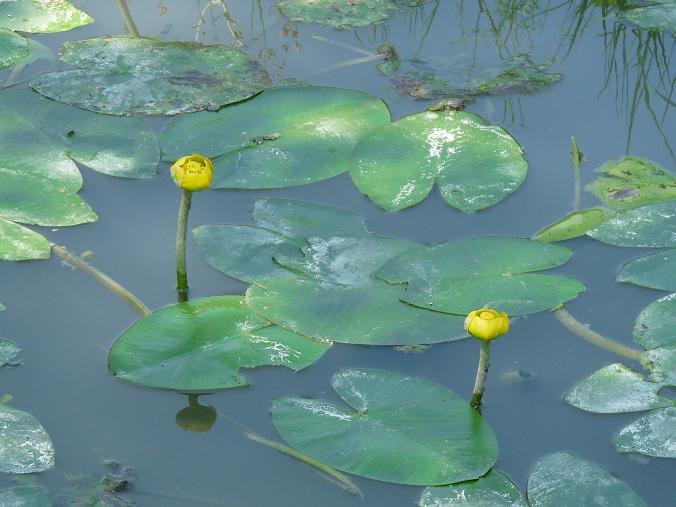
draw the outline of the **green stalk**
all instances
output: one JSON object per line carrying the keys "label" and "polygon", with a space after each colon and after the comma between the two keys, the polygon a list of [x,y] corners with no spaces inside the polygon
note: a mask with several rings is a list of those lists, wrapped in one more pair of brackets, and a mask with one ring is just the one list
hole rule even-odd
{"label": "green stalk", "polygon": [[480,356],[475,381],[472,397],[469,405],[478,410],[480,409],[485,388],[490,358],[490,341],[482,341],[481,343]]}
{"label": "green stalk", "polygon": [[571,139],[571,152],[574,174],[574,196],[573,207],[574,211],[578,211],[580,207],[581,193],[581,182],[580,169],[583,159],[583,155],[578,146],[574,135]]}
{"label": "green stalk", "polygon": [[176,259],[177,281],[178,298],[180,303],[188,300],[188,285],[186,263],[186,241],[187,225],[192,196],[192,190],[183,189],[178,218],[176,244]]}
{"label": "green stalk", "polygon": [[124,20],[125,28],[128,34],[134,37],[140,37],[140,34],[136,26],[127,4],[126,0],[116,0],[117,5],[120,12]]}

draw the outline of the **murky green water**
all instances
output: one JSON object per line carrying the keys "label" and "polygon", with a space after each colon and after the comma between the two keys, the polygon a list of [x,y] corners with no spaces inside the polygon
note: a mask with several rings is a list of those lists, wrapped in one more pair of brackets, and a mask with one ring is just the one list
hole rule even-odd
{"label": "murky green water", "polygon": [[[435,190],[422,204],[396,213],[385,212],[359,193],[346,174],[309,186],[269,191],[207,191],[195,197],[190,226],[212,223],[249,223],[250,200],[263,196],[289,197],[348,208],[362,215],[373,233],[432,244],[473,235],[501,234],[526,237],[572,210],[573,186],[569,139],[574,134],[585,156],[582,184],[593,179],[592,169],[627,152],[674,168],[670,142],[676,142],[675,115],[653,91],[661,78],[673,83],[674,39],[663,36],[663,55],[642,54],[645,34],[609,19],[603,24],[600,8],[585,3],[427,1],[422,7],[405,9],[378,26],[338,31],[313,24],[288,23],[270,1],[231,0],[228,4],[236,33],[251,56],[263,58],[273,80],[295,78],[317,84],[363,90],[384,99],[395,118],[425,109],[427,103],[399,94],[371,63],[332,70],[328,67],[361,55],[313,37],[317,35],[372,51],[383,41],[394,44],[402,56],[489,64],[525,51],[565,77],[550,90],[531,95],[480,98],[467,108],[508,129],[525,149],[530,171],[522,188],[499,205],[471,216],[450,209]],[[57,451],[57,468],[39,475],[38,482],[55,492],[66,484],[64,474],[102,474],[101,453],[136,468],[139,479],[124,497],[146,506],[222,505],[233,506],[414,506],[422,489],[353,478],[366,497],[354,497],[298,461],[246,439],[228,417],[273,440],[279,440],[268,414],[271,401],[286,394],[335,399],[328,380],[341,367],[375,367],[405,372],[435,381],[468,399],[473,385],[478,347],[472,340],[436,345],[421,354],[405,354],[388,347],[335,345],[318,363],[298,373],[272,367],[247,371],[251,386],[202,397],[202,402],[216,407],[221,416],[207,434],[187,433],[175,424],[175,414],[188,403],[185,395],[142,388],[115,380],[106,369],[106,349],[138,317],[131,308],[81,272],[70,269],[54,256],[46,261],[0,264],[0,299],[8,309],[0,315],[0,334],[22,346],[23,366],[1,370],[2,392],[14,395],[13,406],[34,414],[50,433]],[[584,413],[564,403],[561,397],[572,385],[599,368],[621,359],[582,341],[545,312],[514,322],[511,334],[495,343],[483,414],[497,435],[500,450],[497,466],[523,489],[532,463],[547,453],[565,449],[611,469],[654,507],[674,505],[673,483],[676,467],[671,460],[621,455],[612,446],[611,437],[637,415],[600,416]],[[175,302],[174,241],[179,195],[163,163],[156,178],[124,181],[83,169],[85,184],[81,194],[100,216],[98,223],[42,232],[74,251],[93,250],[92,263],[135,293],[151,310]],[[576,251],[573,260],[557,271],[583,280],[589,291],[567,305],[572,314],[602,333],[630,346],[632,325],[639,310],[665,293],[614,282],[617,267],[645,251],[610,247],[585,237],[567,243]],[[169,40],[234,41],[219,4],[206,10],[203,24],[195,28],[207,2],[133,0],[129,4],[140,32]],[[33,37],[56,51],[64,41],[125,32],[114,1],[75,1],[97,20],[94,24],[66,33]],[[187,249],[192,297],[244,292],[246,286],[208,267],[191,241]],[[19,79],[58,68],[60,64],[40,62],[26,68]],[[612,33],[618,35],[617,66],[608,71]],[[512,379],[515,369],[533,373],[525,382]],[[583,194],[582,206],[595,204],[592,196]],[[0,486],[11,484],[11,476],[2,476]],[[150,119],[160,129],[163,119]],[[512,19],[504,14],[515,6]]]}

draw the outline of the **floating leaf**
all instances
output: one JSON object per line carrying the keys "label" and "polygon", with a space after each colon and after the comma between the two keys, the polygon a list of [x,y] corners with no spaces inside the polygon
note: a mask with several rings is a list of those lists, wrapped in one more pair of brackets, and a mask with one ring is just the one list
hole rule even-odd
{"label": "floating leaf", "polygon": [[50,254],[51,248],[46,238],[35,232],[13,222],[0,218],[0,260],[15,260],[38,259],[48,258]]}
{"label": "floating leaf", "polygon": [[388,123],[390,119],[389,111],[382,101],[362,92],[335,88],[301,86],[266,90],[254,99],[213,112],[207,112],[179,117],[168,124],[161,136],[163,158],[173,160],[193,150],[214,158],[214,186],[218,188],[276,188],[307,184],[335,176],[347,170],[349,156],[358,140],[371,131]]}
{"label": "floating leaf", "polygon": [[607,469],[591,462],[585,461],[569,453],[560,452],[543,457],[536,463],[528,480],[528,499],[531,507],[578,507],[582,506],[647,507],[646,503],[625,483],[610,473]]}
{"label": "floating leaf", "polygon": [[244,306],[239,296],[220,296],[197,299],[163,308],[139,320],[112,345],[109,357],[109,369],[117,378],[151,387],[167,388],[182,391],[208,391],[245,385],[246,381],[238,371],[242,368],[250,368],[266,365],[282,365],[297,370],[308,366],[318,360],[327,349],[329,345],[314,342],[284,329],[269,325]]}
{"label": "floating leaf", "polygon": [[362,236],[364,237],[355,237],[308,238],[308,245],[302,248],[302,255],[297,251],[290,255],[282,252],[275,255],[275,260],[284,267],[292,271],[299,272],[311,278],[348,286],[363,286],[372,284],[372,274],[377,271],[389,260],[403,253],[424,248],[420,244],[395,238]]}
{"label": "floating leaf", "polygon": [[19,353],[21,349],[13,343],[9,341],[0,338],[0,367],[6,365],[12,361]]}
{"label": "floating leaf", "polygon": [[665,407],[673,405],[672,400],[656,395],[662,385],[644,381],[642,375],[633,371],[621,364],[615,362],[597,371],[575,386],[565,396],[565,401],[570,404],[585,411],[597,413],[616,413],[633,412]]}
{"label": "floating leaf", "polygon": [[53,445],[46,431],[33,416],[25,412],[15,409],[4,403],[0,402],[0,472],[18,474],[41,472],[54,466],[54,452]]}
{"label": "floating leaf", "polygon": [[676,34],[676,1],[672,0],[666,0],[643,6],[639,6],[628,9],[621,12],[621,17],[643,29],[667,32]]}
{"label": "floating leaf", "polygon": [[246,303],[258,314],[280,326],[316,340],[369,345],[401,345],[437,343],[461,339],[467,336],[463,327],[464,317],[446,315],[417,308],[399,301],[404,288],[377,281],[368,286],[350,287],[324,282],[286,276],[260,281],[248,288],[245,297]]}
{"label": "floating leaf", "polygon": [[13,65],[29,56],[28,40],[8,30],[0,29],[0,69]]}
{"label": "floating leaf", "polygon": [[666,200],[676,199],[676,177],[662,166],[644,159],[628,156],[608,162],[597,170],[603,174],[585,187],[607,206],[614,209],[621,209],[632,208]]}
{"label": "floating leaf", "polygon": [[288,17],[295,22],[322,23],[338,28],[360,27],[380,22],[388,18],[389,14],[397,6],[390,0],[360,0],[353,2],[342,0],[281,0],[276,4],[282,14]]}
{"label": "floating leaf", "polygon": [[637,318],[634,328],[634,341],[638,343],[646,350],[669,346],[676,346],[676,294],[671,294],[654,302],[643,309]]}
{"label": "floating leaf", "polygon": [[484,476],[475,481],[436,487],[429,487],[424,490],[418,505],[420,507],[527,507],[527,503],[516,486],[503,474],[492,469]]}
{"label": "floating leaf", "polygon": [[639,453],[651,456],[667,458],[676,458],[676,406],[652,411],[621,430],[613,440],[614,445],[619,452],[630,452]]}
{"label": "floating leaf", "polygon": [[497,444],[494,434],[478,412],[451,391],[423,379],[380,370],[360,369],[348,369],[337,372],[332,379],[332,387],[347,405],[327,401],[296,398],[285,398],[274,401],[271,411],[273,421],[282,438],[296,450],[332,467],[357,475],[389,482],[417,485],[439,485],[475,479],[488,471],[495,462],[497,455]]}
{"label": "floating leaf", "polygon": [[536,240],[546,242],[553,242],[562,241],[575,238],[586,234],[590,229],[595,227],[612,216],[613,213],[602,208],[591,208],[573,212],[562,219],[538,231],[532,238]]}
{"label": "floating leaf", "polygon": [[36,486],[18,486],[12,488],[0,491],[0,505],[8,507],[52,507],[52,504],[46,492],[43,488]]}
{"label": "floating leaf", "polygon": [[657,382],[661,384],[676,386],[676,346],[666,347],[653,349],[642,354],[641,362],[645,368],[651,372],[650,378],[653,382]]}
{"label": "floating leaf", "polygon": [[76,8],[71,2],[64,0],[0,0],[0,28],[29,33],[46,33],[61,32],[92,23],[93,19],[84,12]]}
{"label": "floating leaf", "polygon": [[676,249],[664,250],[635,259],[622,265],[619,270],[617,276],[617,282],[624,282],[646,287],[662,290],[676,291]]}
{"label": "floating leaf", "polygon": [[350,172],[355,185],[378,205],[389,211],[394,211],[417,204],[427,196],[436,181],[445,201],[452,206],[466,212],[473,212],[496,204],[517,188],[526,176],[527,166],[521,147],[508,133],[499,126],[489,125],[479,115],[457,111],[434,112],[428,111],[407,116],[377,130],[366,137],[355,147],[350,163]]}
{"label": "floating leaf", "polygon": [[600,241],[613,245],[627,247],[676,247],[676,236],[672,231],[676,230],[676,201],[667,201],[618,212],[616,215],[588,232],[588,235]]}
{"label": "floating leaf", "polygon": [[77,69],[44,74],[30,81],[32,87],[49,98],[85,109],[114,115],[173,114],[219,108],[223,105],[243,100],[261,91],[261,82],[265,79],[260,67],[244,53],[222,44],[207,45],[195,42],[167,42],[152,38],[116,36],[103,37],[64,43],[61,59]]}

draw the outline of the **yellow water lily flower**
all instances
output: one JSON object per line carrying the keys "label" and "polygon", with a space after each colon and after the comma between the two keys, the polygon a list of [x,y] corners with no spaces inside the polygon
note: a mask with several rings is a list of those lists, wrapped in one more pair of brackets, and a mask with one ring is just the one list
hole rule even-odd
{"label": "yellow water lily flower", "polygon": [[170,169],[172,178],[178,187],[192,191],[200,191],[210,187],[213,179],[213,165],[210,159],[199,154],[191,154],[193,155],[183,157],[179,159],[172,165]]}
{"label": "yellow water lily flower", "polygon": [[509,330],[509,318],[506,312],[501,313],[493,309],[487,308],[483,308],[471,312],[467,315],[464,325],[466,331],[475,338],[485,341],[491,341],[504,334]]}

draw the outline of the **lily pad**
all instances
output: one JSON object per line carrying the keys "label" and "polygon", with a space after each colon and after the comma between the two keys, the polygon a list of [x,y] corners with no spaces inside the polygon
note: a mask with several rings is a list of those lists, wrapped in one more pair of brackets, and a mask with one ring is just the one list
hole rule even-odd
{"label": "lily pad", "polygon": [[356,143],[364,136],[373,130],[390,122],[390,115],[386,106],[381,100],[359,91],[325,87],[302,86],[268,89],[252,100],[224,108],[217,112],[207,112],[179,117],[168,124],[161,136],[162,153],[165,160],[174,160],[194,150],[214,159],[214,188],[276,188],[307,184],[335,176],[347,170],[349,157]]}
{"label": "lily pad", "polygon": [[19,353],[21,349],[13,343],[9,341],[0,338],[0,367],[6,365],[12,361]]}
{"label": "lily pad", "polygon": [[612,441],[619,452],[639,453],[651,456],[667,458],[676,458],[676,407],[669,407],[664,409],[651,411],[646,415],[622,429]]}
{"label": "lily pad", "polygon": [[142,385],[188,392],[208,391],[245,385],[247,380],[238,372],[242,368],[250,368],[266,365],[282,365],[297,370],[307,367],[321,357],[329,345],[315,342],[289,331],[270,325],[245,307],[239,296],[220,296],[197,299],[163,308],[139,320],[114,343],[109,353],[109,369],[118,378]]}
{"label": "lily pad", "polygon": [[0,69],[13,65],[25,59],[29,55],[28,42],[25,38],[8,30],[0,29]]}
{"label": "lily pad", "polygon": [[609,210],[601,208],[590,208],[588,209],[572,212],[562,219],[538,231],[532,238],[536,240],[546,242],[557,242],[575,238],[584,235],[590,230],[611,217],[614,213]]}
{"label": "lily pad", "polygon": [[281,0],[276,4],[281,13],[295,22],[322,23],[338,28],[359,27],[381,22],[388,18],[391,11],[398,7],[390,0],[357,0],[353,2],[345,0]]}
{"label": "lily pad", "polygon": [[50,254],[51,248],[49,243],[45,237],[31,230],[13,222],[0,218],[0,260],[16,260],[41,259],[48,258]]}
{"label": "lily pad", "polygon": [[575,386],[565,396],[565,401],[570,404],[585,411],[597,413],[615,413],[634,412],[666,407],[674,405],[672,401],[656,394],[663,385],[644,381],[643,376],[620,364],[615,362],[597,371]]}
{"label": "lily pad", "polygon": [[600,241],[613,245],[627,247],[676,247],[676,236],[672,231],[676,230],[676,201],[667,201],[621,211],[611,218],[588,232],[589,236]]}
{"label": "lily pad", "polygon": [[231,225],[205,225],[193,229],[193,236],[205,260],[214,268],[240,280],[251,282],[284,271],[273,259],[276,255],[286,253],[291,256],[300,254],[300,247],[306,244],[306,237],[328,234],[342,234],[359,237],[369,234],[361,217],[346,210],[307,202],[282,199],[259,199],[254,202],[252,217],[257,226]]}
{"label": "lily pad", "polygon": [[0,28],[29,33],[50,33],[66,31],[92,23],[93,19],[84,12],[76,8],[71,2],[64,0],[0,0]]}
{"label": "lily pad", "polygon": [[640,344],[644,349],[648,350],[663,347],[676,346],[676,294],[671,294],[652,303],[643,309],[637,318],[634,328],[634,341]]}
{"label": "lily pad", "polygon": [[622,265],[619,270],[617,276],[617,282],[624,282],[646,287],[662,290],[676,291],[676,249],[664,250],[638,258]]}
{"label": "lily pad", "polygon": [[300,273],[315,279],[354,287],[372,284],[372,275],[382,267],[386,262],[403,253],[424,248],[420,244],[396,238],[363,236],[355,237],[308,238],[308,245],[301,249],[302,255],[297,251],[291,255],[281,252],[275,255],[275,260],[286,269]]}
{"label": "lily pad", "polygon": [[52,507],[52,504],[45,490],[38,486],[19,486],[0,491],[0,505],[11,507]]}
{"label": "lily pad", "polygon": [[616,477],[608,470],[594,463],[583,460],[569,453],[559,452],[541,458],[534,466],[528,481],[528,499],[531,507],[590,507],[594,506],[633,507],[647,507],[646,503],[624,482]]}
{"label": "lily pad", "polygon": [[645,368],[651,372],[650,379],[652,381],[664,385],[676,386],[676,346],[652,349],[642,354],[641,362]]}
{"label": "lily pad", "polygon": [[676,34],[676,0],[664,0],[664,1],[652,3],[650,5],[640,6],[622,11],[621,17],[630,22],[644,29]]}
{"label": "lily pad", "polygon": [[345,286],[314,280],[285,276],[260,281],[250,287],[245,294],[245,300],[248,306],[261,316],[282,327],[316,340],[369,345],[400,345],[437,343],[456,340],[468,337],[463,328],[464,317],[452,316],[417,308],[399,301],[403,293],[403,288],[375,280],[371,285],[356,287]]}
{"label": "lily pad", "polygon": [[676,177],[664,167],[650,161],[635,157],[628,156],[608,162],[597,170],[603,174],[585,188],[596,196],[604,205],[614,209],[627,209],[676,198]]}
{"label": "lily pad", "polygon": [[41,472],[54,466],[54,451],[52,441],[43,427],[33,416],[25,412],[15,409],[4,403],[0,402],[0,472],[18,474]]}
{"label": "lily pad", "polygon": [[389,482],[416,485],[439,485],[475,479],[487,472],[495,462],[497,455],[497,444],[494,434],[482,417],[463,400],[447,389],[423,379],[381,370],[363,369],[347,369],[337,372],[332,379],[332,387],[347,405],[321,400],[294,398],[282,398],[274,402],[271,411],[273,421],[282,438],[296,450],[332,467],[357,475]]}
{"label": "lily pad", "polygon": [[350,174],[356,186],[378,205],[389,211],[395,211],[418,204],[427,196],[436,182],[444,199],[449,205],[466,212],[472,212],[494,205],[519,187],[527,173],[527,164],[521,146],[501,127],[489,124],[478,115],[459,111],[427,112],[407,116],[377,130],[364,138],[355,148],[350,161]]}
{"label": "lily pad", "polygon": [[491,470],[484,476],[475,481],[436,487],[429,487],[424,490],[418,505],[420,507],[527,507],[526,501],[516,486],[501,472]]}
{"label": "lily pad", "polygon": [[77,69],[44,74],[31,81],[31,86],[40,93],[52,99],[92,111],[117,115],[170,115],[207,109],[217,109],[223,105],[244,100],[261,91],[265,76],[259,65],[244,53],[222,44],[207,45],[195,42],[166,42],[154,38],[115,36],[109,36],[64,43],[61,59]]}

